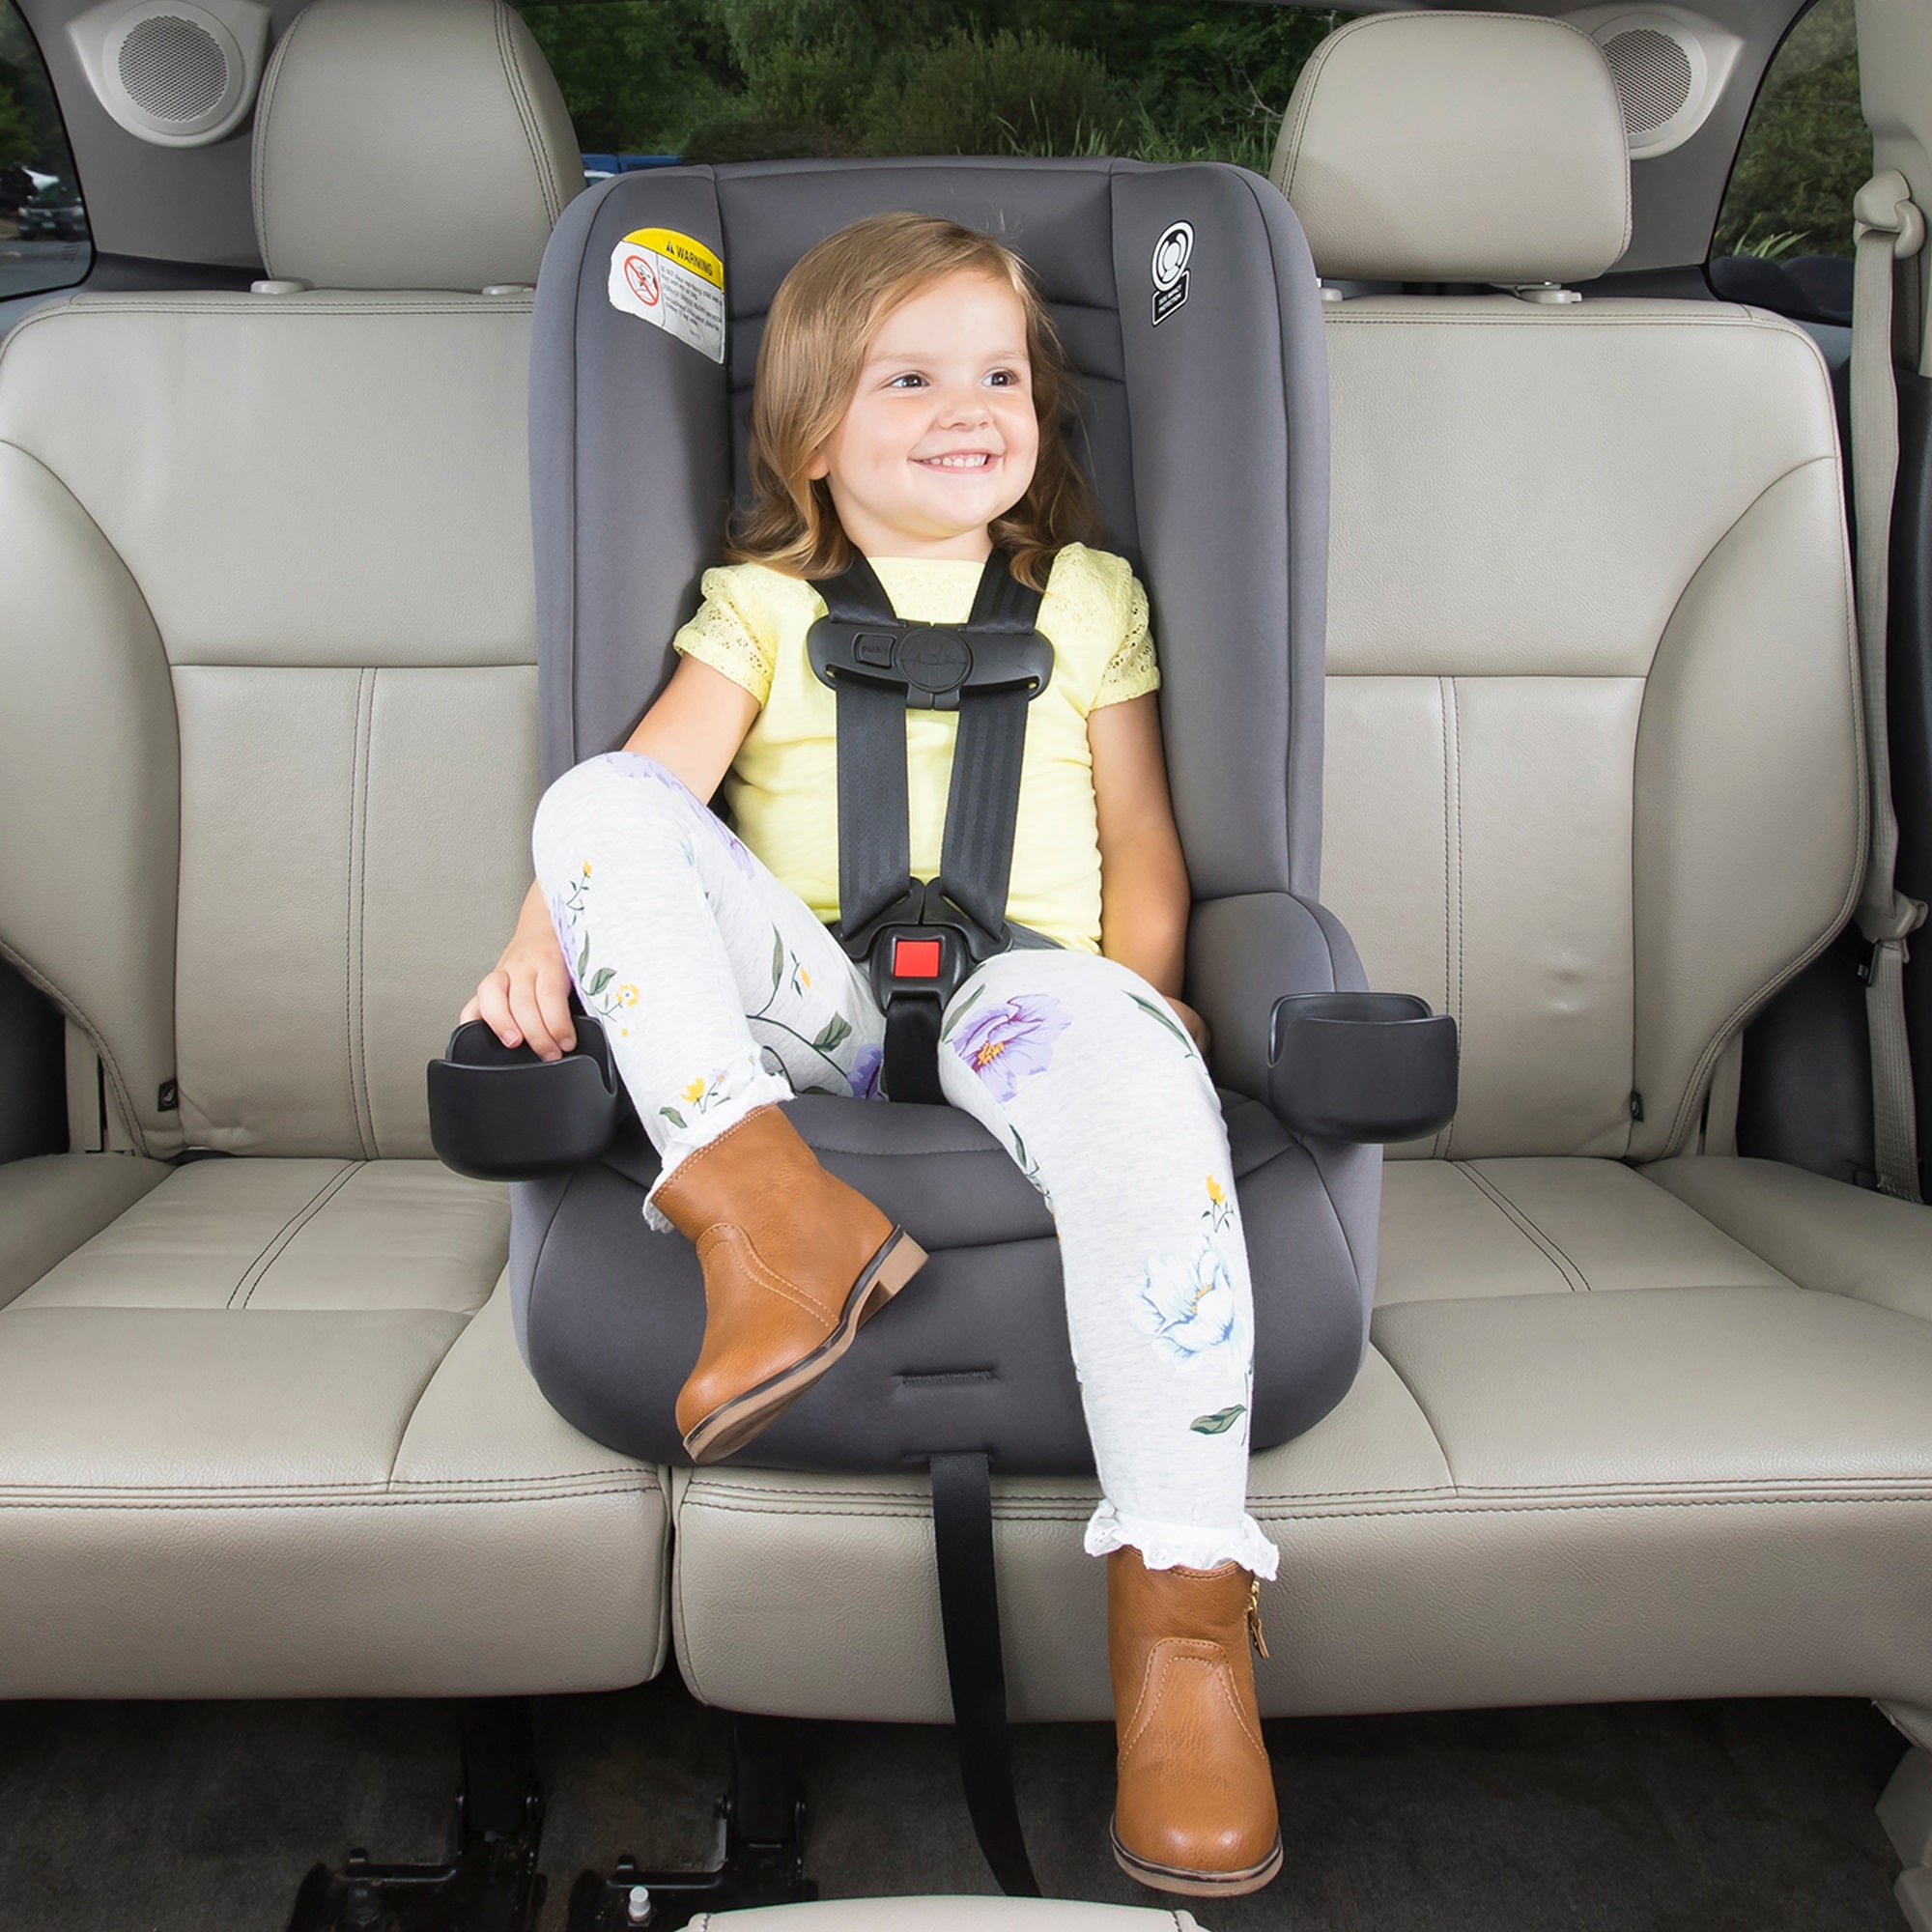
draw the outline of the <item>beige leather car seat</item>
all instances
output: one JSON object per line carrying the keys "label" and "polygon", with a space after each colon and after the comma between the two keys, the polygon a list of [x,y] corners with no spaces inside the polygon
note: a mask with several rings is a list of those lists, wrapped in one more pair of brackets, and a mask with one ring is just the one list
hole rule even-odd
{"label": "beige leather car seat", "polygon": [[[1406,14],[1349,25],[1315,57],[1286,121],[1278,168],[1327,275],[1480,286],[1473,296],[1363,296],[1330,305],[1333,483],[1323,897],[1358,936],[1375,984],[1430,989],[1463,1027],[1463,1102],[1453,1130],[1387,1167],[1375,1344],[1350,1396],[1302,1439],[1254,1458],[1251,1504],[1285,1554],[1264,1603],[1272,1658],[1258,1670],[1271,1715],[1734,1694],[1870,1694],[1932,1737],[1932,1217],[1792,1168],[1731,1157],[1721,1071],[1743,1024],[1844,922],[1861,868],[1862,791],[1846,546],[1831,393],[1810,340],[1777,318],[1706,301],[1560,300],[1552,284],[1599,276],[1626,246],[1630,183],[1617,96],[1591,42],[1548,19]],[[923,1482],[705,1469],[677,1478],[674,1611],[681,1666],[701,1695],[743,1709],[939,1719],[948,1711]],[[1022,1718],[1105,1716],[1101,1575],[1078,1545],[1091,1484],[1018,1478],[999,1486],[997,1529],[1011,1705]]]}
{"label": "beige leather car seat", "polygon": [[1833,938],[1853,905],[1864,836],[1856,664],[1837,441],[1826,368],[1807,336],[1774,316],[1711,302],[1560,298],[1613,266],[1629,239],[1629,171],[1618,97],[1593,42],[1561,22],[1484,14],[1368,18],[1333,34],[1309,64],[1285,120],[1275,165],[1325,277],[1517,286],[1519,294],[1359,296],[1328,305],[1334,448],[1323,895],[1357,935],[1373,980],[1427,990],[1461,1022],[1463,1098],[1452,1128],[1386,1172],[1376,1348],[1418,1452],[1441,1465],[1430,1493],[1383,1503],[1382,1534],[1406,1548],[1365,1622],[1362,1665],[1383,1660],[1391,1701],[1472,1702],[1748,1693],[1864,1693],[1932,1713],[1922,1611],[1932,1569],[1932,1216],[1807,1173],[1734,1156],[1736,1041],[1756,1009]]}
{"label": "beige leather car seat", "polygon": [[0,347],[0,946],[68,1014],[77,1152],[0,1168],[0,1696],[382,1694],[562,1690],[637,1683],[663,1660],[666,1502],[658,1474],[585,1441],[546,1406],[517,1356],[505,1293],[507,1200],[430,1158],[422,1069],[508,928],[526,883],[537,778],[533,607],[525,419],[530,289],[551,225],[582,176],[561,98],[526,28],[502,0],[314,0],[277,48],[257,113],[254,205],[270,280],[252,294],[77,298],[37,310]]}

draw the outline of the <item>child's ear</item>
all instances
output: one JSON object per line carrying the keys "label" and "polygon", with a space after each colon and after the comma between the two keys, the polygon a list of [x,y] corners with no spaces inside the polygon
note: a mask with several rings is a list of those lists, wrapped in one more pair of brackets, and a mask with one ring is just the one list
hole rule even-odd
{"label": "child's ear", "polygon": [[822,446],[809,460],[805,473],[808,481],[821,480],[829,474],[830,463],[827,450]]}

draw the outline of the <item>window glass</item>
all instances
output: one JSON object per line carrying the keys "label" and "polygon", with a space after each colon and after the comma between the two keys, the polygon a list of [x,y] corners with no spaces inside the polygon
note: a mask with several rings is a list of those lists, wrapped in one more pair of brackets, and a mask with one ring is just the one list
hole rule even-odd
{"label": "window glass", "polygon": [[0,0],[0,300],[82,281],[91,267],[92,247],[75,168],[57,104],[40,51],[12,0]]}
{"label": "window glass", "polygon": [[1037,156],[1120,155],[1155,160],[1224,159],[1265,172],[1280,118],[1304,59],[1344,14],[1234,0],[519,0],[519,7],[558,76],[593,178],[669,157],[707,161],[834,156],[976,153]]}
{"label": "window glass", "polygon": [[1852,284],[1852,199],[1872,170],[1872,139],[1861,114],[1853,0],[1817,0],[1790,31],[1768,70],[1745,130],[1717,225],[1711,267],[1713,285],[1724,296],[1824,321],[1849,322]]}

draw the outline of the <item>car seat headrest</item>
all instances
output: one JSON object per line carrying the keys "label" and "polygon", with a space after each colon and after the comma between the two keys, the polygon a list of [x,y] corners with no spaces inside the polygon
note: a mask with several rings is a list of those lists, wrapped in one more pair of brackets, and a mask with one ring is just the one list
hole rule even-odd
{"label": "car seat headrest", "polygon": [[253,158],[254,215],[268,274],[326,288],[476,290],[535,282],[545,243],[563,207],[583,185],[581,156],[559,88],[525,22],[501,0],[311,0],[283,37],[267,72],[257,113]]}
{"label": "car seat headrest", "polygon": [[1522,285],[1593,279],[1622,257],[1630,235],[1630,172],[1624,117],[1607,64],[1587,35],[1557,19],[1488,14],[1406,13],[1360,18],[1328,36],[1304,68],[1285,116],[1271,173],[1301,219],[1320,273],[1327,278]]}

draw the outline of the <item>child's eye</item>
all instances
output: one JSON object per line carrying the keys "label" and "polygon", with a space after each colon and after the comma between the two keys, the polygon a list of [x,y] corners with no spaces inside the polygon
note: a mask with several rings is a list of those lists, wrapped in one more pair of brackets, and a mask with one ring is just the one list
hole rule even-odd
{"label": "child's eye", "polygon": [[914,372],[905,372],[890,380],[888,386],[894,388],[923,386],[925,382],[923,376]]}
{"label": "child's eye", "polygon": [[1009,369],[1003,369],[992,372],[987,379],[990,384],[1001,386],[1018,386],[1020,380],[1017,372]]}

